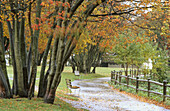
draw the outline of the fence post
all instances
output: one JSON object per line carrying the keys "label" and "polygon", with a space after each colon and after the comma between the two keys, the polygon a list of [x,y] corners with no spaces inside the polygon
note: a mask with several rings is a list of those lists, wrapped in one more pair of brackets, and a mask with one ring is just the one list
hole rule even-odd
{"label": "fence post", "polygon": [[115,78],[115,70],[113,71],[111,71],[111,81],[112,83]]}
{"label": "fence post", "polygon": [[138,93],[139,82],[138,81],[139,77],[137,75],[136,80],[136,93]]}
{"label": "fence post", "polygon": [[165,101],[166,97],[165,98],[166,93],[166,89],[167,81],[165,79],[163,82],[163,101]]}
{"label": "fence post", "polygon": [[121,76],[122,74],[120,70],[119,75],[119,85],[121,82]]}
{"label": "fence post", "polygon": [[129,76],[131,75],[127,75],[127,89],[129,85]]}
{"label": "fence post", "polygon": [[115,84],[116,86],[118,76],[118,72],[114,72],[116,73],[116,77]]}
{"label": "fence post", "polygon": [[111,83],[113,80],[113,71],[111,71]]}
{"label": "fence post", "polygon": [[148,98],[150,95],[150,91],[149,93],[150,89],[150,78],[148,78]]}

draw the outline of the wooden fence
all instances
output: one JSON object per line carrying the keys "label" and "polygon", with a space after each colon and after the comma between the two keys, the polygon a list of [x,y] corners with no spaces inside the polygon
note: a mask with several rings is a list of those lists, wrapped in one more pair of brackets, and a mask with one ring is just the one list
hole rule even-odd
{"label": "wooden fence", "polygon": [[[153,71],[151,70],[150,69],[148,74],[142,74],[142,70],[140,70],[132,69],[134,70],[130,69],[128,71],[129,77],[135,77],[139,76],[140,77],[145,77],[143,78],[148,77],[155,78],[156,74],[151,72]],[[122,70],[119,72],[124,72],[124,73],[126,72]]]}
{"label": "wooden fence", "polygon": [[[115,86],[117,84],[127,86],[128,89],[129,87],[135,89],[137,94],[139,90],[140,91],[143,91],[148,93],[148,97],[149,97],[151,92],[152,93],[159,95],[162,95],[163,99],[164,102],[166,98],[166,97],[170,98],[170,95],[167,95],[167,87],[170,87],[170,85],[166,83],[168,82],[165,80],[164,79],[163,83],[158,83],[160,82],[152,81],[149,77],[147,80],[143,79],[139,79],[138,75],[136,78],[130,77],[130,75],[126,76],[121,74],[123,73],[120,71],[119,72],[115,71],[111,71],[111,82],[114,82]],[[151,86],[151,83],[158,85],[162,87],[163,87],[163,93],[157,92],[150,90]],[[139,89],[139,82],[147,82],[147,90],[145,89]],[[129,80],[135,80],[136,82],[135,87],[128,84],[130,83]],[[121,83],[121,79],[124,78],[126,79],[126,83]]]}

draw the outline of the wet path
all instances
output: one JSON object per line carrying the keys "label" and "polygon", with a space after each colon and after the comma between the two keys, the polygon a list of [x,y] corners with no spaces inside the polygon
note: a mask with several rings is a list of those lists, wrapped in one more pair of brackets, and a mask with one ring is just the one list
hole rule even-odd
{"label": "wet path", "polygon": [[[65,100],[66,102],[71,103],[74,107],[86,109],[92,111],[170,111],[170,110],[166,109],[165,109],[162,107],[156,106],[156,105],[143,102],[141,102],[127,95],[125,95],[116,91],[112,90],[106,82],[110,80],[110,78],[106,77],[108,78],[103,78],[88,80],[75,80],[73,83],[73,85],[80,86],[81,90],[80,91],[79,98],[80,96],[80,101],[73,101]],[[78,94],[79,93],[73,92],[74,94]]]}

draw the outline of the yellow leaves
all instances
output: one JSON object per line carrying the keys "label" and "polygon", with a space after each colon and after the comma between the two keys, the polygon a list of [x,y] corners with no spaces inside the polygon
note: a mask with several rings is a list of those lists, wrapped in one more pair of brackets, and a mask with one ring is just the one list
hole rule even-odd
{"label": "yellow leaves", "polygon": [[97,0],[97,3],[100,4],[103,2],[101,0]]}
{"label": "yellow leaves", "polygon": [[5,35],[8,39],[9,37],[9,33],[8,29],[7,24],[5,21],[3,24],[4,31],[3,32],[5,38]]}

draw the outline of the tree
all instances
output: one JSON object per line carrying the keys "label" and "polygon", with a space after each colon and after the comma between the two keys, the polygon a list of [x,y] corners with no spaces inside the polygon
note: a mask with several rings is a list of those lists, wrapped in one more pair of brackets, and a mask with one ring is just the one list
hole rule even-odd
{"label": "tree", "polygon": [[158,47],[157,46],[158,51],[157,49],[156,53],[152,58],[153,61],[152,62],[153,66],[152,71],[153,74],[156,74],[156,76],[152,75],[155,77],[151,77],[154,79],[160,81],[158,82],[163,82],[163,80],[167,80],[168,78],[168,71],[170,70],[168,64],[168,58],[169,58],[167,54],[168,50],[164,50],[157,45]]}
{"label": "tree", "polygon": [[[102,55],[104,52],[106,48],[106,47],[101,46],[100,42],[101,43],[106,41],[105,39],[107,38],[97,35],[94,36],[94,29],[92,33],[91,31],[91,34],[88,34],[88,32],[84,32],[81,36],[76,47],[74,51],[74,56],[72,56],[71,61],[70,59],[72,66],[75,66],[76,66],[78,71],[81,73],[91,73],[91,67],[94,67],[93,71],[95,74],[95,70],[96,66],[99,66],[99,60],[101,59]],[[75,67],[73,67],[74,70]],[[88,31],[90,31],[89,29]]]}
{"label": "tree", "polygon": [[[27,0],[29,1],[13,1],[9,0],[11,1],[4,1],[0,2],[2,15],[2,21],[6,21],[10,37],[10,47],[12,56],[12,60],[14,72],[14,78],[13,89],[13,93],[22,97],[27,97],[28,92],[29,88],[28,79],[27,65],[26,61],[27,57],[27,53],[25,39],[25,14],[28,7],[32,7],[30,6],[35,2],[33,1]],[[35,30],[34,40],[33,38],[32,40],[32,44],[34,41],[34,45],[32,46],[35,50],[31,51],[34,52],[35,52],[35,54],[33,53],[33,56],[36,55],[36,48],[37,50],[36,46],[38,43],[36,44],[36,38],[38,37],[37,30]],[[37,7],[40,6],[41,1],[37,1]],[[32,72],[32,73],[36,73],[35,67],[36,68],[37,65],[31,69],[35,69]],[[41,11],[37,10],[37,14],[38,13]],[[37,57],[36,56],[32,58],[34,59],[33,60]],[[34,61],[31,63],[34,64]],[[4,70],[4,68],[1,69]],[[39,6],[38,4],[39,2]],[[38,15],[37,17],[39,17]],[[3,33],[3,30],[2,31]]]}
{"label": "tree", "polygon": [[143,43],[147,41],[149,41],[144,37],[142,37],[142,34],[138,34],[138,36],[136,36],[136,34],[132,31],[129,29],[130,30],[125,30],[125,31],[119,34],[119,37],[115,37],[116,41],[116,43],[113,49],[111,50],[115,53],[114,57],[114,61],[119,64],[122,64],[124,66],[125,74],[128,75],[128,69],[130,65],[134,65],[136,62],[136,64],[138,67],[145,61],[147,61],[141,56],[143,52],[142,49],[141,51],[142,45]]}

